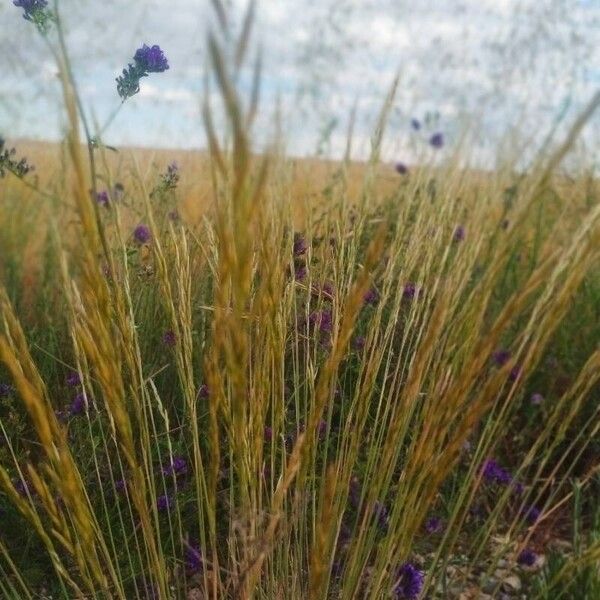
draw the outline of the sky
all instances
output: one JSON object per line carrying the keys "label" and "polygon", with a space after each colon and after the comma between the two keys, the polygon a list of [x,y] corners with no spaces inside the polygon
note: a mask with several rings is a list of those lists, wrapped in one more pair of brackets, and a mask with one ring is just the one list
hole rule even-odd
{"label": "sky", "polygon": [[[428,158],[432,151],[426,142],[430,135],[441,130],[447,141],[446,153],[458,146],[476,162],[491,163],[506,155],[530,154],[542,148],[551,129],[561,135],[600,85],[600,0],[259,0],[251,52],[260,51],[264,62],[261,90],[261,110],[254,137],[259,148],[274,139],[279,111],[289,154],[340,156],[345,147],[349,115],[356,105],[355,156],[366,158],[378,113],[396,73],[399,77],[399,87],[388,124],[384,154],[387,159],[412,162]],[[206,34],[214,23],[210,0],[61,0],[59,4],[75,75],[87,111],[101,125],[120,103],[114,80],[142,43],[159,44],[169,59],[170,70],[143,80],[140,93],[126,102],[104,136],[106,144],[202,149],[205,141],[200,110],[207,64]],[[0,134],[11,139],[22,137],[57,139],[62,134],[64,118],[55,65],[42,39],[9,0],[0,0]],[[586,129],[579,153],[589,161],[597,161],[600,144],[600,114]],[[240,0],[226,1],[233,23],[240,25],[245,3]],[[419,132],[410,129],[413,117],[424,123]],[[248,73],[239,83],[243,94],[247,89]]]}

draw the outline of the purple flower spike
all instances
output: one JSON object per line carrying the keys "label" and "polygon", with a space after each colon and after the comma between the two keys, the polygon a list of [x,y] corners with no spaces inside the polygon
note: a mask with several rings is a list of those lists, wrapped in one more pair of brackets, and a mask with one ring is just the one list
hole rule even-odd
{"label": "purple flower spike", "polygon": [[179,456],[175,456],[172,460],[169,465],[162,468],[162,471],[165,476],[182,476],[188,474],[188,467],[187,462],[184,457]]}
{"label": "purple flower spike", "polygon": [[522,369],[520,365],[515,365],[511,370],[508,377],[509,381],[513,382],[517,381],[520,377],[522,373]]}
{"label": "purple flower spike", "polygon": [[147,73],[158,73],[163,72],[169,69],[168,62],[162,50],[157,44],[150,47],[145,44],[137,50],[134,56],[134,60],[137,66],[143,71]]}
{"label": "purple flower spike", "polygon": [[411,121],[411,127],[416,131],[420,130],[421,128],[421,123],[418,119],[414,118],[412,118]]}
{"label": "purple flower spike", "polygon": [[395,170],[398,174],[403,175],[408,173],[408,168],[406,164],[402,162],[397,162],[395,166]]}
{"label": "purple flower spike", "polygon": [[536,553],[533,550],[526,548],[518,555],[517,562],[521,565],[530,567],[534,566],[537,561],[538,557]]}
{"label": "purple flower spike", "polygon": [[186,571],[191,574],[197,573],[203,569],[203,557],[202,552],[198,546],[194,544],[186,544],[185,553],[185,561]]}
{"label": "purple flower spike", "polygon": [[411,282],[409,282],[405,284],[403,291],[403,299],[408,300],[412,300],[417,296],[418,292],[417,288],[415,284]]}
{"label": "purple flower spike", "polygon": [[157,508],[159,512],[163,512],[168,511],[173,507],[173,501],[171,497],[165,494],[158,497],[157,500]]}
{"label": "purple flower spike", "polygon": [[66,378],[66,384],[70,387],[75,387],[81,384],[81,379],[79,373],[76,371],[73,371],[69,372]]}
{"label": "purple flower spike", "polygon": [[162,338],[162,341],[164,345],[171,348],[175,346],[177,342],[177,337],[175,333],[171,330],[167,330],[164,334]]}
{"label": "purple flower spike", "polygon": [[465,228],[463,225],[459,225],[454,231],[453,240],[456,242],[464,241],[466,233]]}
{"label": "purple flower spike", "polygon": [[431,517],[426,520],[424,527],[427,533],[431,535],[432,534],[438,533],[442,531],[444,526],[443,525],[443,521],[438,517]]}
{"label": "purple flower spike", "polygon": [[87,406],[87,401],[84,393],[80,393],[75,396],[70,406],[69,411],[70,416],[77,416],[83,413]]}
{"label": "purple flower spike", "polygon": [[110,204],[109,195],[107,190],[103,190],[101,191],[96,193],[96,201],[98,204],[108,208],[109,204]]}
{"label": "purple flower spike", "polygon": [[306,240],[302,234],[298,233],[294,235],[293,252],[294,256],[298,257],[303,255],[308,251],[308,246]]}
{"label": "purple flower spike", "polygon": [[396,576],[396,581],[393,590],[396,599],[416,600],[420,596],[424,582],[424,572],[408,561],[402,565],[398,570]]}
{"label": "purple flower spike", "polygon": [[26,20],[36,22],[40,19],[47,19],[48,17],[46,11],[48,4],[47,0],[13,0],[13,5],[19,8],[23,8],[24,12],[23,16]]}
{"label": "purple flower spike", "polygon": [[294,270],[295,278],[296,281],[304,281],[306,278],[307,274],[307,270],[306,266],[302,265],[298,266],[296,266]]}
{"label": "purple flower spike", "polygon": [[370,288],[365,294],[363,298],[363,301],[365,305],[374,305],[378,302],[379,298],[379,294],[375,288]]}
{"label": "purple flower spike", "polygon": [[133,235],[136,242],[140,244],[145,244],[149,242],[151,238],[151,234],[150,230],[147,226],[143,224],[139,224],[134,230]]}
{"label": "purple flower spike", "polygon": [[544,397],[539,393],[534,393],[531,397],[530,402],[533,405],[537,405],[535,406],[541,405],[544,401]]}
{"label": "purple flower spike", "polygon": [[529,506],[531,507],[526,507],[522,510],[521,514],[530,525],[534,525],[539,519],[541,515],[541,511],[535,506]]}
{"label": "purple flower spike", "polygon": [[431,136],[429,140],[429,144],[434,148],[438,149],[443,147],[444,143],[444,137],[442,133],[438,132]]}
{"label": "purple flower spike", "polygon": [[366,337],[362,336],[359,335],[354,338],[352,344],[354,350],[359,351],[363,350],[366,344]]}
{"label": "purple flower spike", "polygon": [[498,464],[494,459],[488,459],[484,464],[482,474],[484,479],[489,483],[496,483],[500,485],[509,485],[513,480],[512,475]]}
{"label": "purple flower spike", "polygon": [[511,356],[511,352],[505,349],[501,349],[496,351],[492,354],[492,358],[494,362],[498,367],[502,367],[507,363]]}

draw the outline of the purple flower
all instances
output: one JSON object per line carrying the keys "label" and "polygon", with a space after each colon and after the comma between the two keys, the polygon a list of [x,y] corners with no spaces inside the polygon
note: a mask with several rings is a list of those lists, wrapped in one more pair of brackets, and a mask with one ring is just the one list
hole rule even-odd
{"label": "purple flower", "polygon": [[145,44],[137,50],[133,58],[134,64],[129,63],[127,68],[123,69],[122,74],[116,79],[117,85],[117,92],[123,101],[138,93],[141,78],[148,76],[149,73],[159,73],[169,69],[167,60],[159,46],[155,45],[150,48]]}
{"label": "purple flower", "polygon": [[403,175],[408,173],[408,168],[406,164],[402,162],[397,162],[395,166],[395,171],[399,174]]}
{"label": "purple flower", "polygon": [[434,148],[438,149],[444,146],[444,137],[442,133],[438,132],[432,135],[429,140],[429,144]]}
{"label": "purple flower", "polygon": [[27,481],[19,477],[17,480],[17,478],[13,479],[13,485],[18,494],[23,497],[27,497],[31,492]]}
{"label": "purple flower", "polygon": [[127,484],[125,480],[124,479],[120,479],[115,482],[115,489],[118,494],[126,494],[127,490]]}
{"label": "purple flower", "polygon": [[177,341],[177,337],[175,333],[171,330],[168,330],[163,334],[162,341],[163,344],[168,347],[173,347],[175,346]]}
{"label": "purple flower", "polygon": [[0,382],[0,399],[7,398],[14,392],[14,388],[10,385],[6,383]]}
{"label": "purple flower", "polygon": [[508,377],[509,381],[514,382],[518,380],[521,375],[522,371],[522,367],[519,365],[515,365],[511,370]]}
{"label": "purple flower", "polygon": [[138,68],[145,73],[158,73],[163,72],[169,69],[168,62],[162,50],[157,44],[150,47],[145,44],[137,50],[133,58]]}
{"label": "purple flower", "polygon": [[405,284],[403,291],[403,299],[408,300],[413,300],[417,294],[418,292],[417,288],[415,284],[411,282],[409,282]]}
{"label": "purple flower", "polygon": [[318,328],[321,333],[330,333],[333,328],[333,319],[331,311],[327,310],[322,311],[315,311],[310,314],[308,319],[309,323],[312,327]]}
{"label": "purple flower", "polygon": [[196,573],[202,570],[203,566],[203,557],[202,552],[199,547],[195,544],[186,544],[184,556],[185,560],[186,571],[191,574]]}
{"label": "purple flower", "polygon": [[458,225],[460,226],[457,226],[454,232],[453,239],[456,242],[464,241],[466,232],[465,231],[465,227],[462,225]]}
{"label": "purple flower", "polygon": [[424,582],[424,572],[411,563],[407,562],[400,566],[396,574],[396,581],[394,585],[393,591],[397,599],[416,600],[421,593]]}
{"label": "purple flower", "polygon": [[161,186],[163,191],[175,189],[176,188],[180,178],[179,169],[178,163],[174,161],[168,165],[166,173],[163,174],[161,178]]}
{"label": "purple flower", "polygon": [[494,459],[488,459],[484,464],[482,474],[484,479],[489,483],[496,483],[502,485],[507,485],[511,483],[513,479],[512,475],[498,464]]}
{"label": "purple flower", "polygon": [[308,246],[306,240],[302,234],[298,233],[294,234],[293,251],[294,257],[298,257],[303,255],[308,251]]}
{"label": "purple flower", "polygon": [[541,511],[537,507],[533,506],[524,507],[521,514],[526,521],[531,525],[535,524],[539,519],[541,515]]}
{"label": "purple flower", "polygon": [[206,384],[202,384],[199,389],[198,392],[197,397],[205,400],[209,398],[210,392],[209,388]]}
{"label": "purple flower", "polygon": [[374,305],[378,302],[379,298],[379,294],[375,288],[370,288],[365,294],[363,298],[363,301],[365,305]]}
{"label": "purple flower", "polygon": [[325,420],[321,420],[318,425],[317,428],[318,439],[322,441],[325,437],[327,432],[328,426],[326,421]]}
{"label": "purple flower", "polygon": [[168,212],[168,217],[170,220],[174,222],[178,222],[180,218],[179,212],[175,209]]}
{"label": "purple flower", "polygon": [[307,269],[305,265],[298,265],[294,267],[294,273],[296,282],[297,281],[302,281],[306,279],[307,273]]}
{"label": "purple flower", "polygon": [[82,414],[85,410],[87,406],[87,401],[84,393],[83,392],[76,395],[71,403],[69,408],[69,412],[70,416],[76,416]]}
{"label": "purple flower", "polygon": [[421,122],[417,119],[416,118],[412,118],[411,121],[411,127],[416,131],[420,130],[421,128]]}
{"label": "purple flower", "polygon": [[19,8],[23,8],[24,12],[23,17],[27,20],[31,21],[35,21],[41,15],[45,14],[44,12],[48,4],[47,0],[13,0],[13,5]]}
{"label": "purple flower", "polygon": [[81,379],[79,373],[76,371],[73,371],[69,372],[66,378],[66,384],[70,387],[75,387],[81,384]]}
{"label": "purple flower", "polygon": [[521,565],[527,566],[529,567],[533,566],[536,562],[538,557],[536,553],[530,549],[526,548],[518,555],[517,562]]}
{"label": "purple flower", "polygon": [[110,202],[108,191],[104,190],[103,191],[97,192],[96,195],[96,202],[100,205],[107,207],[109,206]]}
{"label": "purple flower", "polygon": [[432,534],[438,533],[443,530],[443,521],[438,517],[433,516],[427,519],[424,526],[427,533]]}
{"label": "purple flower", "polygon": [[359,335],[354,338],[352,344],[354,350],[359,351],[363,350],[366,344],[366,338],[363,336]]}
{"label": "purple flower", "polygon": [[173,507],[173,501],[171,497],[165,494],[163,494],[157,498],[157,508],[159,512],[163,512],[168,511]]}
{"label": "purple flower", "polygon": [[505,349],[501,349],[496,351],[492,354],[492,358],[494,362],[498,367],[502,367],[507,363],[511,356],[511,352]]}
{"label": "purple flower", "polygon": [[139,224],[134,230],[133,234],[135,241],[140,244],[144,244],[149,242],[151,238],[151,234],[150,230],[147,226],[143,224]]}
{"label": "purple flower", "polygon": [[175,456],[172,460],[169,465],[162,468],[162,473],[166,476],[180,476],[188,474],[188,467],[187,462],[184,457],[179,456]]}
{"label": "purple flower", "polygon": [[544,401],[544,397],[539,393],[533,393],[530,399],[530,403],[533,405],[541,405]]}
{"label": "purple flower", "polygon": [[266,442],[271,442],[273,437],[273,431],[271,427],[267,426],[264,429],[264,438]]}

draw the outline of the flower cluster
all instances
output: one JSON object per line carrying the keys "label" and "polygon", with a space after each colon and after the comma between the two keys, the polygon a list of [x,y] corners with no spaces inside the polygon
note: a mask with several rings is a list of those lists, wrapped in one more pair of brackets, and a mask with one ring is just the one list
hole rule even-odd
{"label": "flower cluster", "polygon": [[133,64],[129,63],[126,69],[123,69],[122,75],[117,78],[117,92],[123,101],[139,92],[140,79],[147,76],[151,73],[160,73],[169,69],[168,61],[160,47],[157,44],[150,47],[145,44],[137,50],[133,58]]}
{"label": "flower cluster", "polygon": [[3,178],[7,172],[12,172],[17,178],[22,178],[30,172],[34,170],[33,166],[27,163],[27,159],[23,158],[16,160],[13,158],[16,153],[15,148],[9,149],[5,147],[5,140],[0,136],[0,178]]}
{"label": "flower cluster", "polygon": [[12,386],[6,383],[0,382],[0,399],[8,398],[8,397],[12,395],[13,391],[14,391]]}
{"label": "flower cluster", "polygon": [[45,33],[48,29],[49,25],[54,18],[53,13],[48,8],[48,4],[47,0],[13,0],[14,7],[15,6],[23,9],[23,17],[28,21],[33,22],[41,33]]}
{"label": "flower cluster", "polygon": [[400,566],[396,574],[396,581],[393,590],[396,599],[416,600],[420,595],[423,588],[425,576],[424,572],[411,563],[407,562]]}

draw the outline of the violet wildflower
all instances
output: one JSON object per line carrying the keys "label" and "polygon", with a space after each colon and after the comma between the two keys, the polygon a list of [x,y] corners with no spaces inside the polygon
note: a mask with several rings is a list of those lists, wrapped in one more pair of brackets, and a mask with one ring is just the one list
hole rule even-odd
{"label": "violet wildflower", "polygon": [[360,336],[357,336],[353,339],[352,346],[354,350],[359,351],[363,350],[366,344],[366,339],[364,336],[358,335]]}
{"label": "violet wildflower", "polygon": [[411,126],[413,130],[417,131],[421,129],[421,122],[416,118],[412,118],[411,121]]}
{"label": "violet wildflower", "polygon": [[203,557],[202,552],[199,547],[195,544],[190,544],[186,543],[186,546],[184,555],[185,561],[186,571],[191,574],[196,573],[202,570],[203,566]]}
{"label": "violet wildflower", "polygon": [[264,438],[266,442],[271,442],[273,437],[273,431],[271,427],[267,426],[264,429]]}
{"label": "violet wildflower", "polygon": [[537,561],[538,557],[536,553],[532,549],[526,548],[518,555],[517,562],[521,565],[530,567],[534,566]]}
{"label": "violet wildflower", "polygon": [[147,73],[160,73],[169,69],[169,64],[162,50],[158,45],[149,46],[145,44],[137,50],[134,56],[134,60],[137,66],[143,71]]}
{"label": "violet wildflower", "polygon": [[293,252],[294,256],[298,257],[305,254],[308,250],[308,246],[306,240],[302,234],[298,233],[294,235]]}
{"label": "violet wildflower", "polygon": [[49,24],[53,19],[53,14],[49,11],[47,0],[13,0],[13,5],[24,10],[23,18],[31,22],[33,22],[41,33],[46,33]]}
{"label": "violet wildflower", "polygon": [[429,140],[429,144],[434,148],[438,149],[444,146],[444,137],[442,133],[438,132],[432,135]]}
{"label": "violet wildflower", "polygon": [[533,393],[530,399],[530,403],[533,405],[541,405],[544,401],[544,397],[539,393]]}
{"label": "violet wildflower", "polygon": [[75,397],[71,403],[69,408],[69,412],[70,416],[77,416],[83,413],[87,406],[87,401],[84,393],[78,393]]}
{"label": "violet wildflower", "polygon": [[459,242],[464,240],[466,235],[465,228],[463,225],[458,225],[460,226],[457,226],[454,232],[453,239],[455,242]]}
{"label": "violet wildflower", "polygon": [[170,190],[176,188],[180,178],[179,169],[177,162],[175,161],[168,165],[167,170],[162,176],[161,183],[163,190]]}
{"label": "violet wildflower", "polygon": [[108,191],[104,190],[103,191],[97,192],[96,195],[96,201],[98,204],[108,208],[110,203]]}
{"label": "violet wildflower", "polygon": [[330,333],[333,329],[333,319],[331,311],[327,310],[322,311],[315,311],[311,313],[308,318],[309,323],[312,327],[317,328],[322,333]]}
{"label": "violet wildflower", "polygon": [[173,222],[177,222],[180,220],[180,216],[178,211],[176,209],[169,211],[167,217]]}
{"label": "violet wildflower", "polygon": [[175,456],[168,465],[162,468],[162,473],[166,476],[182,476],[188,474],[188,467],[187,462],[184,457],[179,456]]}
{"label": "violet wildflower", "polygon": [[197,395],[198,398],[201,399],[205,400],[209,398],[210,392],[209,388],[206,384],[202,384],[199,388]]}
{"label": "violet wildflower", "polygon": [[171,510],[173,505],[173,501],[171,497],[165,494],[163,494],[157,498],[157,508],[159,512],[163,512]]}
{"label": "violet wildflower", "polygon": [[10,385],[6,383],[2,382],[0,382],[0,399],[8,398],[14,392],[14,388]]}
{"label": "violet wildflower", "polygon": [[509,381],[513,382],[517,381],[520,377],[522,372],[522,367],[519,365],[515,365],[511,370],[508,377]]}
{"label": "violet wildflower", "polygon": [[424,525],[426,531],[429,535],[441,532],[443,529],[443,521],[438,517],[434,516],[427,519]]}
{"label": "violet wildflower", "polygon": [[321,420],[318,425],[317,428],[318,439],[322,441],[325,437],[327,432],[328,426],[327,422],[325,420]]}
{"label": "violet wildflower", "polygon": [[379,298],[379,294],[375,288],[370,288],[365,294],[363,298],[363,301],[365,305],[374,305],[378,302]]}
{"label": "violet wildflower", "polygon": [[398,174],[403,175],[408,173],[408,168],[406,164],[402,162],[397,162],[395,166],[395,170]]}
{"label": "violet wildflower", "polygon": [[294,272],[295,280],[298,281],[302,281],[306,279],[307,273],[307,269],[305,265],[294,266]]}
{"label": "violet wildflower", "polygon": [[115,482],[115,489],[117,493],[121,495],[126,494],[127,490],[127,484],[125,480],[124,479],[120,479]]}
{"label": "violet wildflower", "polygon": [[67,374],[66,381],[65,379],[67,386],[72,387],[76,387],[80,385],[81,383],[81,379],[79,373],[76,371],[71,371]]}
{"label": "violet wildflower", "polygon": [[484,464],[482,472],[483,478],[490,483],[496,483],[502,485],[506,485],[512,482],[513,478],[509,472],[503,468],[493,459],[488,459]]}
{"label": "violet wildflower", "polygon": [[135,241],[140,244],[144,244],[149,242],[151,238],[151,234],[150,230],[147,226],[143,224],[139,224],[134,230],[133,234]]}
{"label": "violet wildflower", "polygon": [[411,563],[407,562],[400,566],[396,574],[396,581],[393,590],[396,599],[416,600],[420,596],[424,583],[424,572]]}
{"label": "violet wildflower", "polygon": [[501,349],[496,351],[492,354],[492,358],[494,362],[498,367],[502,367],[507,363],[511,356],[511,352],[505,349]]}
{"label": "violet wildflower", "polygon": [[5,140],[0,136],[0,178],[4,177],[6,172],[10,172],[18,178],[22,178],[35,168],[32,165],[28,164],[26,159],[22,158],[19,160],[12,158],[16,153],[16,149],[14,147],[9,149],[5,147]]}
{"label": "violet wildflower", "polygon": [[145,44],[137,50],[133,58],[134,64],[129,63],[126,69],[123,69],[122,75],[117,78],[117,92],[123,101],[139,92],[140,79],[147,76],[151,73],[160,73],[166,71],[169,67],[168,62],[162,50],[157,44],[150,47]]}
{"label": "violet wildflower", "polygon": [[26,480],[20,477],[13,479],[13,485],[18,494],[23,497],[28,497],[31,492],[28,484]]}
{"label": "violet wildflower", "polygon": [[162,339],[162,343],[166,346],[171,348],[175,346],[177,341],[177,337],[175,333],[171,330],[168,330],[163,334]]}
{"label": "violet wildflower", "polygon": [[533,525],[539,520],[541,515],[541,511],[536,507],[534,506],[525,507],[521,512],[521,514],[528,524]]}
{"label": "violet wildflower", "polygon": [[418,290],[415,284],[411,282],[409,282],[404,285],[403,292],[403,299],[408,300],[413,300],[417,294]]}

